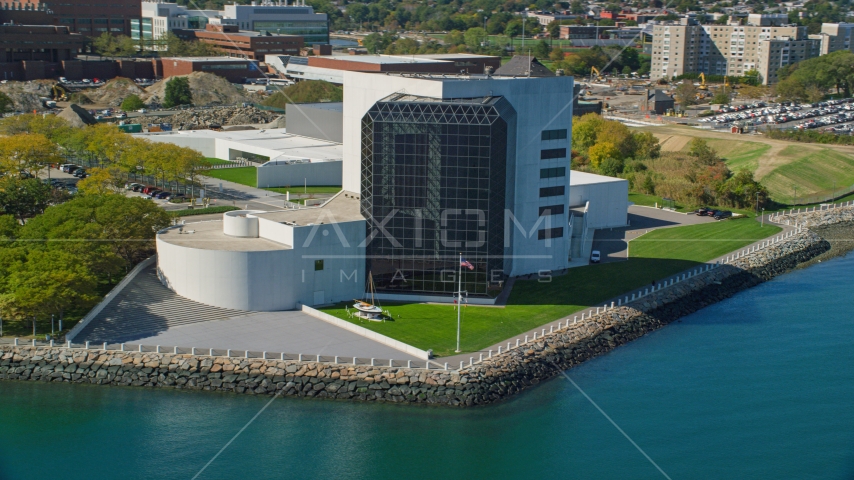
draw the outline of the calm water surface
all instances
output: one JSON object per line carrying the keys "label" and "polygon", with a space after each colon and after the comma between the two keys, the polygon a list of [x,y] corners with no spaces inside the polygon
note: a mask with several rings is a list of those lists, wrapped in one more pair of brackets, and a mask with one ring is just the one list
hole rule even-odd
{"label": "calm water surface", "polygon": [[[742,478],[847,479],[854,477],[854,326],[852,292],[854,285],[853,255],[787,275],[706,309],[567,373],[671,478]],[[664,477],[565,379],[559,377],[499,406],[462,410],[278,398],[198,478],[526,478],[640,479]],[[0,381],[0,479],[60,478],[192,478],[270,399],[221,394]]]}

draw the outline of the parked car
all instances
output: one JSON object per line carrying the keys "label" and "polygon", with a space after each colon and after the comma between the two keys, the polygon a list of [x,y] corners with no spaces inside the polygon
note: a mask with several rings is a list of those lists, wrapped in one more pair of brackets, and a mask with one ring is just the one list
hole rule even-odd
{"label": "parked car", "polygon": [[146,108],[142,108],[137,110],[138,113],[147,113],[147,109]]}
{"label": "parked car", "polygon": [[81,168],[79,168],[74,171],[73,176],[81,179],[85,178],[89,176],[85,169]]}
{"label": "parked car", "polygon": [[167,199],[171,196],[171,192],[165,191],[161,191],[152,196],[154,197],[152,198],[163,199]]}
{"label": "parked car", "polygon": [[72,173],[76,170],[82,167],[72,164],[66,164],[61,167],[61,171],[65,173]]}
{"label": "parked car", "polygon": [[117,113],[115,116],[116,119],[125,119],[127,118],[127,114],[122,112],[123,113]]}
{"label": "parked car", "polygon": [[185,198],[187,196],[183,193],[169,193],[169,195],[165,198],[168,200],[180,200]]}
{"label": "parked car", "polygon": [[156,187],[150,186],[144,186],[143,188],[139,190],[141,193],[145,194],[149,194],[151,191],[156,189]]}
{"label": "parked car", "polygon": [[147,195],[152,198],[156,198],[156,195],[162,192],[162,190],[157,188],[155,188],[146,193],[148,194]]}
{"label": "parked car", "polygon": [[593,263],[599,263],[601,259],[601,255],[600,251],[596,250],[592,250],[590,261]]}
{"label": "parked car", "polygon": [[723,210],[725,211],[717,211],[713,217],[717,220],[721,220],[732,217],[733,213],[730,211]]}
{"label": "parked car", "polygon": [[137,191],[140,189],[144,187],[144,185],[137,183],[128,183],[124,186],[126,190]]}
{"label": "parked car", "polygon": [[708,215],[711,211],[711,210],[705,207],[700,208],[695,210],[696,211],[690,212],[698,216],[704,216]]}

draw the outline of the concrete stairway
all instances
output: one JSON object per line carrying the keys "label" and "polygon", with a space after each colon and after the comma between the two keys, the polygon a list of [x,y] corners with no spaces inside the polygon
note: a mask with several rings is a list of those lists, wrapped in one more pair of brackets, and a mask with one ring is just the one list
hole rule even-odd
{"label": "concrete stairway", "polygon": [[177,326],[230,318],[245,315],[251,312],[225,309],[206,305],[189,300],[178,295],[161,284],[156,275],[156,266],[151,266],[142,272],[97,315],[75,338],[75,343],[89,341],[95,343],[130,343],[139,338],[144,338]]}

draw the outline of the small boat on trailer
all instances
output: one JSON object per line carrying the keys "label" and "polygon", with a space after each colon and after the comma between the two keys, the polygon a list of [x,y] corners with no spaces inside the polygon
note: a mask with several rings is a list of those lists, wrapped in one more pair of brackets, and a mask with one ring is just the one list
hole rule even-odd
{"label": "small boat on trailer", "polygon": [[375,301],[375,287],[371,273],[369,273],[368,284],[368,292],[366,292],[366,297],[370,293],[370,301],[369,303],[365,297],[365,300],[354,300],[353,308],[356,310],[355,315],[361,318],[373,321],[382,321],[383,310]]}

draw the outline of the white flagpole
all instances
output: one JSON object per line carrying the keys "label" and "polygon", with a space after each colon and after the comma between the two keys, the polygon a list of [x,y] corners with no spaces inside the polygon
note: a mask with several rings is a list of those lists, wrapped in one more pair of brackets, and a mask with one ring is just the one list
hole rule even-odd
{"label": "white flagpole", "polygon": [[458,285],[459,285],[458,291],[457,314],[458,312],[457,325],[457,337],[456,348],[455,352],[460,354],[460,324],[461,302],[462,301],[461,294],[461,275],[462,257],[460,252]]}

